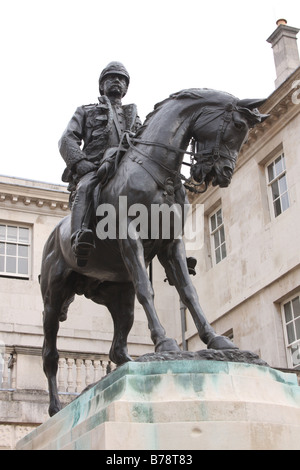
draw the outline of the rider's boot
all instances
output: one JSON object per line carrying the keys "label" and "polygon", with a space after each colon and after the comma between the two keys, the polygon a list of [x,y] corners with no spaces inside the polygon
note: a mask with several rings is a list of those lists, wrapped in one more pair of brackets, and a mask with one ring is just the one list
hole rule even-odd
{"label": "rider's boot", "polygon": [[81,228],[83,229],[78,230],[72,235],[71,240],[72,250],[76,258],[78,267],[82,267],[86,266],[89,257],[92,249],[95,248],[95,243],[93,231],[86,228]]}

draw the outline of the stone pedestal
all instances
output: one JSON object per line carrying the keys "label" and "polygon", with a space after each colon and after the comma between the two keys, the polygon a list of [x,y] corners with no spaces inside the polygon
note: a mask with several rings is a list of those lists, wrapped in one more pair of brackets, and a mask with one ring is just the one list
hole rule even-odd
{"label": "stone pedestal", "polygon": [[253,450],[264,449],[300,449],[300,390],[295,375],[282,373],[268,367],[250,364],[209,360],[184,360],[168,361],[158,362],[137,362],[127,363],[111,373],[89,389],[60,412],[24,438],[17,444],[17,449],[24,450],[192,450],[224,449],[228,450],[249,449]]}

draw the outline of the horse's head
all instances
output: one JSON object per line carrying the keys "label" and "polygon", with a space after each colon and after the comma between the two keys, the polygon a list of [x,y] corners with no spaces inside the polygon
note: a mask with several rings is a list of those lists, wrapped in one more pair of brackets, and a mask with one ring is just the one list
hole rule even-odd
{"label": "horse's head", "polygon": [[256,109],[266,101],[264,100],[239,100],[233,97],[232,100],[223,105],[217,104],[210,104],[202,108],[201,112],[196,118],[193,131],[193,136],[196,142],[196,152],[195,161],[191,169],[191,176],[198,183],[205,183],[206,188],[211,181],[213,186],[227,187],[230,183],[236,164],[237,158],[243,144],[246,142],[250,128],[263,121],[269,116],[263,115]]}

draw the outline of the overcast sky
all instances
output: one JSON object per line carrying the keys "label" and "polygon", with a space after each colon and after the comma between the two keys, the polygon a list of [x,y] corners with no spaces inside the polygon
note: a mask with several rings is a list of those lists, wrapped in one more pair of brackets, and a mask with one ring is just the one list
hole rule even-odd
{"label": "overcast sky", "polygon": [[122,104],[136,103],[142,120],[152,110],[155,103],[184,88],[201,87],[213,88],[229,92],[240,98],[256,98],[267,97],[274,91],[275,71],[272,48],[266,40],[276,28],[276,19],[284,17],[290,26],[300,27],[300,0],[253,0],[249,1],[217,0],[106,0],[10,0],[1,2],[0,10],[1,24],[0,33],[1,47],[1,161],[0,174],[54,183],[61,183],[61,174],[64,168],[64,163],[58,151],[57,143],[77,106],[97,102],[98,93],[98,79],[101,71],[109,62],[115,60],[123,62],[131,76],[130,88]]}

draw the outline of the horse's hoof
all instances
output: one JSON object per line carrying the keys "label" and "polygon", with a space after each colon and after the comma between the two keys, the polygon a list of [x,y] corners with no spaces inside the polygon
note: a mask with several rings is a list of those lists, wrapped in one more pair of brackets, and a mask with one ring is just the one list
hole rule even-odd
{"label": "horse's hoof", "polygon": [[207,347],[209,349],[214,349],[218,350],[227,349],[238,349],[238,347],[231,341],[227,337],[223,336],[215,336],[208,342]]}
{"label": "horse's hoof", "polygon": [[166,338],[157,343],[155,347],[155,352],[177,352],[181,351],[181,350],[176,342],[177,341],[171,338]]}
{"label": "horse's hoof", "polygon": [[50,417],[54,416],[56,414],[60,411],[61,411],[62,408],[60,404],[56,404],[54,405],[50,405],[48,411]]}
{"label": "horse's hoof", "polygon": [[130,355],[126,352],[123,353],[117,353],[119,354],[114,353],[110,353],[109,356],[110,360],[114,363],[115,363],[117,367],[118,367],[128,362],[134,361],[133,360]]}

